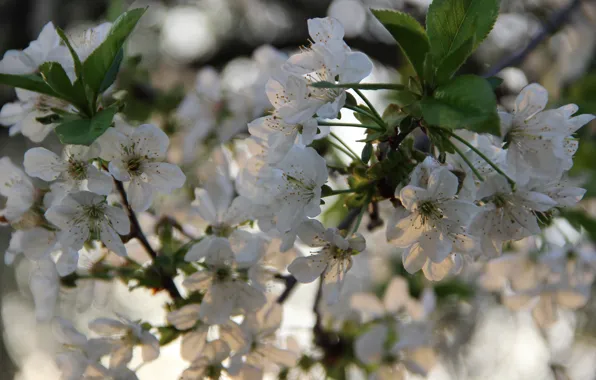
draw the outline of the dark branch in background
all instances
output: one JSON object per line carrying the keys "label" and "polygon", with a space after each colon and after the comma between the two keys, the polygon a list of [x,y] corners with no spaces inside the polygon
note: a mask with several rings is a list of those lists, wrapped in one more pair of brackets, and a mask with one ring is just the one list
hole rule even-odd
{"label": "dark branch in background", "polygon": [[521,64],[531,52],[535,49],[548,37],[555,33],[566,24],[573,11],[581,4],[582,0],[571,0],[568,5],[564,7],[553,15],[543,26],[542,30],[537,35],[532,38],[526,47],[503,59],[496,64],[484,74],[484,77],[490,77],[495,75],[505,68]]}
{"label": "dark branch in background", "polygon": [[[123,241],[127,241],[135,237],[154,261],[157,257],[157,254],[151,246],[142,230],[139,222],[127,199],[127,195],[122,182],[120,181],[114,180],[117,190],[121,198],[122,203],[129,218],[131,223],[131,232],[125,237],[123,237]],[[177,288],[172,278],[164,273],[156,266],[151,266],[157,271],[162,281],[163,288],[167,291],[174,300],[182,297]]]}

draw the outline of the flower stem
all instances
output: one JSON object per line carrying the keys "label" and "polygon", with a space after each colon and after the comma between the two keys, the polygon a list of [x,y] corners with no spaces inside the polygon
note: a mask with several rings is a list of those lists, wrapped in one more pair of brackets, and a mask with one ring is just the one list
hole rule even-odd
{"label": "flower stem", "polygon": [[447,137],[446,139],[456,152],[465,162],[470,168],[474,174],[480,181],[484,181],[483,177],[474,166],[467,156],[452,142]]}
{"label": "flower stem", "polygon": [[348,236],[350,236],[358,231],[360,225],[363,218],[363,216],[367,209],[369,200],[367,197],[367,200],[363,206],[362,206],[357,218],[356,222],[351,232]]}
{"label": "flower stem", "polygon": [[317,88],[345,88],[349,89],[380,90],[393,90],[402,91],[407,90],[407,87],[401,84],[387,83],[335,83],[324,81],[313,83],[309,86]]}
{"label": "flower stem", "polygon": [[375,115],[368,111],[364,109],[357,106],[345,105],[344,106],[344,107],[362,115],[366,116],[376,122],[380,127],[385,128],[385,126],[384,122],[376,117]]}
{"label": "flower stem", "polygon": [[330,122],[318,121],[318,125],[323,126],[344,127],[353,127],[371,129],[379,131],[384,131],[377,125],[367,125],[355,123],[332,122]]}
{"label": "flower stem", "polygon": [[500,168],[482,152],[466,140],[451,131],[447,129],[440,129],[445,132],[450,136],[461,142],[473,151],[492,167],[495,171],[507,179],[513,191],[515,191],[515,181],[512,179]]}
{"label": "flower stem", "polygon": [[353,158],[357,160],[360,160],[360,158],[344,141],[338,136],[335,133],[331,132],[330,135],[331,136],[337,140],[341,145],[347,149],[348,152],[346,152],[346,150],[342,150],[345,151],[343,152],[349,155]]}
{"label": "flower stem", "polygon": [[358,95],[363,100],[374,115],[382,124],[380,125],[385,129],[386,129],[386,125],[381,116],[370,101],[367,98],[360,90],[355,88],[354,90]]}

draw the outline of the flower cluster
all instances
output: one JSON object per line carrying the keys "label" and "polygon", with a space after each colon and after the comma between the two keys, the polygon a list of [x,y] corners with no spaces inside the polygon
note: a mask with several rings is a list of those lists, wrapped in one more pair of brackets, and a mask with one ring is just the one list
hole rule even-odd
{"label": "flower cluster", "polygon": [[[0,122],[39,144],[54,129],[63,143],[61,151],[39,146],[25,151],[22,170],[7,157],[0,158],[0,193],[6,200],[0,219],[14,230],[4,259],[8,265],[24,258],[32,267],[29,283],[39,321],[53,320],[58,341],[66,348],[56,359],[65,379],[98,378],[136,379],[131,363],[137,350],[145,364],[159,359],[160,347],[177,341],[187,366],[179,370],[181,379],[262,379],[274,373],[281,378],[314,378],[321,373],[343,379],[349,366],[357,367],[371,379],[405,378],[410,373],[425,375],[440,358],[440,351],[451,339],[434,327],[444,322],[439,299],[458,300],[474,285],[455,276],[469,270],[484,289],[501,293],[503,304],[513,309],[531,308],[539,326],[546,327],[556,321],[558,307],[576,310],[587,303],[596,268],[593,251],[582,245],[558,247],[544,233],[587,193],[569,173],[579,144],[574,134],[595,116],[578,115],[575,104],[547,110],[548,92],[538,84],[530,84],[518,95],[513,113],[497,112],[496,100],[488,81],[479,77],[445,75],[442,65],[460,57],[457,53],[442,58],[439,51],[408,57],[417,74],[406,85],[360,83],[372,73],[372,60],[347,46],[342,25],[333,17],[307,20],[311,44],[290,57],[267,45],[255,51],[252,58],[229,63],[221,73],[209,67],[199,71],[195,85],[172,114],[173,130],[152,124],[131,125],[124,117],[122,99],[106,90],[118,87],[113,70],[122,60],[113,49],[132,29],[144,11],[132,9],[112,25],[107,23],[70,38],[49,23],[25,51],[8,51],[0,63],[1,79],[18,83],[18,102],[6,104],[0,112]],[[97,287],[118,278],[130,287],[169,293],[162,325],[139,320],[100,318],[88,323],[91,339],[76,329],[72,322],[56,317],[60,290],[66,287],[85,289],[87,307]],[[319,286],[312,308],[314,317],[312,346],[281,338],[285,302],[297,285],[317,281]],[[356,270],[365,270],[382,242],[371,232],[386,223],[384,236],[401,258],[397,265],[387,265],[388,279],[382,300],[350,282]],[[400,100],[380,114],[360,90],[396,90]],[[330,128],[359,127],[366,131],[360,156]],[[183,171],[169,150],[181,138]],[[466,115],[467,91],[484,99]],[[325,223],[324,209],[341,214],[340,224]],[[344,109],[353,111],[358,124],[339,120]],[[134,243],[151,259],[144,263],[132,254]],[[170,194],[174,202],[156,208],[161,194]],[[517,253],[512,248],[533,242],[536,246]],[[394,35],[406,55],[412,46]],[[340,151],[352,161],[346,164],[335,158]],[[439,291],[437,281],[452,282]],[[243,81],[233,80],[240,71]]]}

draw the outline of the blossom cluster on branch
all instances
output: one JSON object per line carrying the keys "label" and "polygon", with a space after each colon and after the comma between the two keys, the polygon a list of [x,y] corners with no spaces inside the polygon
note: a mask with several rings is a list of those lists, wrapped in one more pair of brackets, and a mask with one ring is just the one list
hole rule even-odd
{"label": "blossom cluster on branch", "polygon": [[[0,194],[7,199],[0,217],[13,231],[5,262],[10,265],[21,253],[34,264],[29,283],[39,321],[52,321],[57,338],[66,347],[56,361],[65,379],[137,379],[129,365],[138,347],[144,363],[159,358],[160,347],[180,339],[180,355],[189,365],[180,375],[182,379],[261,379],[271,372],[281,378],[343,378],[351,365],[373,379],[401,379],[408,373],[426,374],[438,359],[447,338],[438,332],[440,298],[464,296],[475,285],[457,280],[460,271],[480,271],[478,286],[500,293],[504,304],[513,309],[530,308],[542,328],[557,320],[556,307],[576,309],[586,304],[596,268],[596,253],[583,245],[555,246],[543,232],[565,218],[586,192],[568,174],[579,143],[574,134],[595,116],[578,114],[575,104],[547,109],[548,93],[536,83],[521,90],[511,114],[497,107],[494,87],[499,80],[455,73],[489,32],[498,14],[498,0],[487,1],[484,10],[465,5],[459,30],[453,30],[446,11],[457,0],[435,0],[429,10],[426,30],[404,12],[373,10],[374,15],[394,37],[416,73],[403,83],[360,83],[373,72],[372,60],[345,44],[343,26],[333,17],[307,20],[311,43],[290,57],[268,46],[255,51],[244,83],[232,85],[212,67],[199,71],[195,85],[170,116],[174,131],[151,124],[138,125],[126,119],[126,95],[118,91],[117,73],[124,60],[123,44],[145,10],[133,9],[116,20],[71,37],[49,23],[25,51],[8,51],[0,63],[0,82],[17,87],[18,102],[6,104],[0,112],[0,123],[39,144],[54,130],[64,146],[60,153],[38,146],[25,152],[22,169],[6,157],[0,158]],[[76,286],[88,299],[98,287],[117,279],[130,286],[168,292],[170,299],[162,326],[118,316],[91,320],[85,333],[60,315],[59,288]],[[385,236],[401,255],[400,267],[380,294],[361,292],[349,296],[350,315],[324,314],[323,308],[346,302],[344,284],[359,255],[369,255],[381,243],[369,233],[383,225],[386,217]],[[283,304],[295,286],[320,280],[313,310],[315,317],[312,346],[306,347],[277,335],[283,320]],[[338,197],[346,217],[339,225],[327,226],[319,219],[327,197]],[[363,128],[365,146],[359,155],[333,131],[348,127]],[[397,100],[380,113],[361,90],[386,90]],[[151,260],[141,265],[128,253],[136,240]],[[341,121],[342,109],[352,111],[359,123]],[[169,150],[181,150],[178,164],[170,163]],[[154,220],[154,229],[147,229],[140,216]],[[198,218],[206,227],[203,232],[191,222]],[[166,203],[175,198],[182,207]]]}

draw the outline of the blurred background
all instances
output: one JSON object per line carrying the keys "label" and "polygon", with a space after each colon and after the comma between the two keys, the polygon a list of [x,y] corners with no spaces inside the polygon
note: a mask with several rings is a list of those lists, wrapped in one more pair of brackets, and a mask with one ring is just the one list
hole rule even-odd
{"label": "blurred background", "polygon": [[[242,86],[243,74],[233,66],[249,58],[258,47],[267,44],[290,54],[308,41],[307,18],[333,16],[344,24],[348,45],[367,54],[375,63],[374,77],[368,80],[399,81],[408,75],[408,69],[391,37],[372,16],[367,8],[390,8],[408,12],[423,23],[430,0],[175,0],[149,1],[99,0],[0,0],[0,51],[25,48],[49,20],[71,33],[105,21],[112,21],[123,11],[131,7],[150,7],[128,44],[129,60],[122,70],[128,70],[118,85],[129,92],[127,117],[141,121],[157,110],[167,113],[175,109],[185,92],[193,88],[196,72],[206,66],[229,70],[231,86]],[[501,105],[510,106],[518,92],[529,82],[539,82],[549,90],[552,106],[576,102],[580,107],[580,113],[596,113],[596,1],[544,0],[503,0],[500,15],[493,32],[461,71],[478,74],[498,74],[505,82],[497,91]],[[559,379],[544,358],[549,348],[529,321],[508,311],[489,299],[483,312],[473,323],[466,319],[457,321],[471,332],[461,353],[463,365],[432,374],[430,378],[459,379]],[[2,333],[0,340],[0,379],[57,379],[56,369],[51,360],[51,330],[35,322],[31,297],[27,285],[27,269],[21,265],[11,267],[0,264]],[[578,363],[575,372],[564,374],[572,379],[596,379],[596,345],[589,329],[567,328],[595,316],[593,307],[587,307],[581,316],[568,316],[569,323],[555,331],[554,341],[581,337],[582,350],[559,354]],[[158,308],[164,299],[139,290],[129,294],[125,285],[116,285],[109,296],[111,308],[120,312],[123,307],[140,318],[160,320],[159,310],[152,314],[148,307]],[[596,195],[596,142],[593,124],[582,128],[580,148],[573,171],[587,184],[588,196]],[[7,128],[0,128],[0,156],[10,156],[17,165],[22,162],[23,152],[34,145],[20,136],[8,139]],[[169,364],[180,363],[175,348],[161,354],[166,357],[162,370],[139,372],[141,379],[167,379]],[[358,273],[361,283],[375,285],[371,278],[374,260]],[[13,100],[15,96],[13,89],[0,86],[0,105]],[[7,248],[10,235],[9,228],[0,228],[0,253]],[[65,289],[60,298],[76,304],[76,295]],[[383,235],[377,234],[379,250],[386,249]],[[292,298],[309,297],[307,286]],[[146,309],[135,310],[134,305],[141,305]]]}

